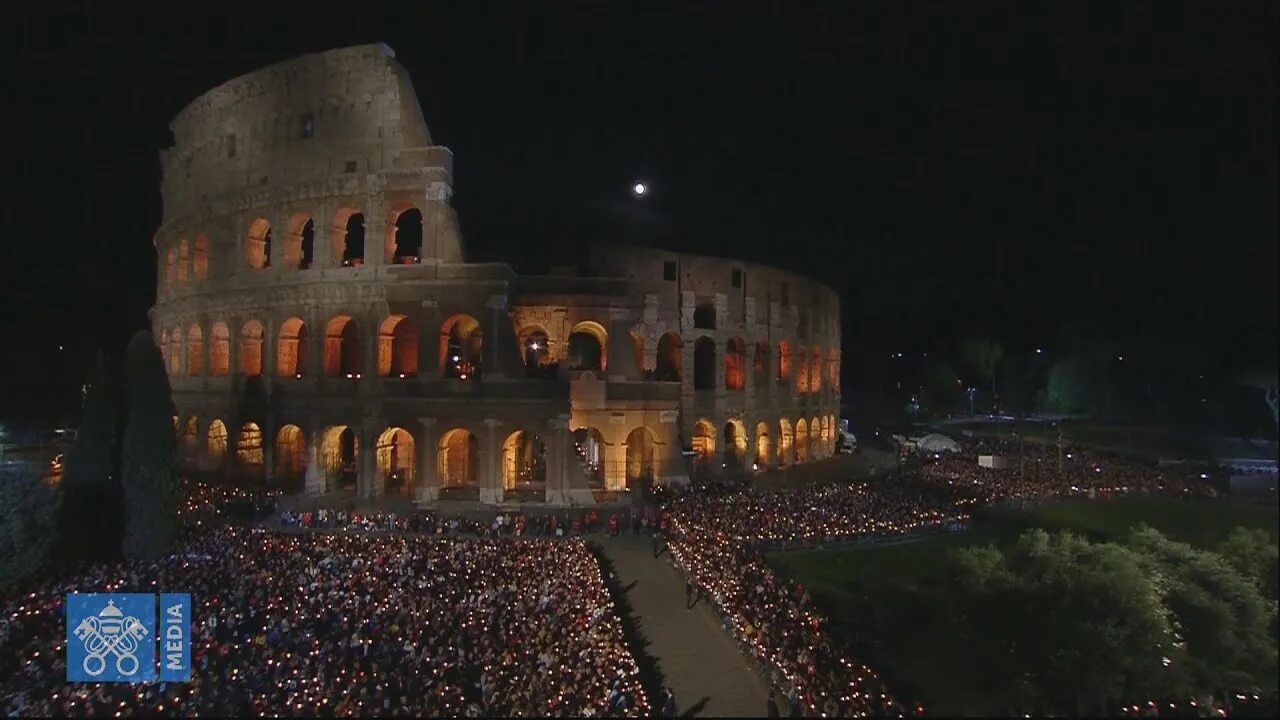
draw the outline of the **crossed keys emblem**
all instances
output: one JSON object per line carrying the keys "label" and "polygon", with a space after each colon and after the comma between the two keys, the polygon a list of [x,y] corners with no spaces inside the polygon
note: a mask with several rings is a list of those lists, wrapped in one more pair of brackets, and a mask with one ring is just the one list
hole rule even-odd
{"label": "crossed keys emblem", "polygon": [[116,657],[116,670],[122,675],[134,675],[139,670],[139,661],[136,655],[140,642],[149,632],[137,617],[126,616],[109,600],[107,606],[96,616],[87,616],[75,629],[75,634],[84,644],[87,655],[83,662],[83,668],[87,674],[95,677],[105,672],[108,654]]}

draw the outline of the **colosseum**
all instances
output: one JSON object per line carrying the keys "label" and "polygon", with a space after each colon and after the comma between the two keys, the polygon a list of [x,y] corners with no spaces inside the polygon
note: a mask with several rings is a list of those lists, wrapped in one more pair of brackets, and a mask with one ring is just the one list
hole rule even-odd
{"label": "colosseum", "polygon": [[586,271],[522,275],[505,263],[469,263],[451,199],[453,155],[433,142],[407,72],[387,45],[372,44],[298,57],[228,81],[197,98],[171,121],[174,146],[162,152],[163,219],[153,241],[159,258],[157,302],[149,317],[171,379],[182,462],[190,469],[272,484],[300,497],[504,502],[523,501],[576,505],[613,501],[637,483],[673,483],[706,474],[761,471],[813,461],[834,453],[839,398],[840,331],[838,295],[803,276],[747,262],[620,245],[583,248]]}

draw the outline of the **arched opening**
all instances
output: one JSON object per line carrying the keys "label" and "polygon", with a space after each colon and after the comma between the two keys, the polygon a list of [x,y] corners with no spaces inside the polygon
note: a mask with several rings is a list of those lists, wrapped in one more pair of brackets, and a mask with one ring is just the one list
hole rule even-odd
{"label": "arched opening", "polygon": [[356,484],[359,444],[357,436],[347,425],[329,427],[324,431],[319,449],[319,463],[325,474],[327,489],[355,490]]}
{"label": "arched opening", "polygon": [[579,323],[572,328],[568,340],[568,362],[570,371],[589,371],[600,373],[607,368],[606,348],[608,340],[607,333],[598,323],[586,321]]}
{"label": "arched opening", "polygon": [[298,486],[305,476],[308,458],[305,434],[298,426],[290,424],[282,427],[277,434],[275,445],[275,457],[274,480],[282,484],[293,486]]}
{"label": "arched opening", "polygon": [[839,386],[840,363],[838,353],[834,350],[828,350],[827,359],[828,385],[834,391],[839,391]]}
{"label": "arched opening", "polygon": [[441,438],[438,448],[438,462],[441,488],[460,488],[476,486],[479,467],[479,445],[474,435],[467,430],[459,428],[446,432]]}
{"label": "arched opening", "polygon": [[716,441],[716,432],[711,422],[705,419],[700,419],[695,425],[691,445],[691,449],[693,453],[693,470],[696,476],[704,476],[711,473],[715,459]]}
{"label": "arched opening", "polygon": [[814,346],[811,351],[810,358],[809,387],[809,391],[813,393],[817,393],[821,391],[823,382],[824,370],[824,354],[822,348],[818,346]]}
{"label": "arched opening", "polygon": [[224,423],[219,419],[213,419],[210,423],[206,436],[206,452],[212,469],[217,469],[222,467],[225,461],[228,450],[228,432]]}
{"label": "arched opening", "polygon": [[521,330],[519,334],[523,357],[526,377],[536,378],[552,375],[552,365],[548,334],[539,327],[529,327]]}
{"label": "arched opening", "polygon": [[753,386],[763,388],[767,386],[769,377],[769,345],[764,342],[756,342],[754,346],[753,369]]}
{"label": "arched opening", "polygon": [[764,470],[769,467],[770,457],[770,440],[768,423],[763,422],[758,422],[756,426],[756,434],[755,469],[760,470]]}
{"label": "arched opening", "polygon": [[778,467],[783,468],[788,467],[794,463],[794,434],[790,419],[782,418],[779,423],[778,454]]}
{"label": "arched opening", "polygon": [[309,347],[307,326],[300,318],[292,317],[287,319],[282,323],[277,346],[277,374],[282,377],[301,377],[309,373],[308,360],[308,351]]}
{"label": "arched opening", "polygon": [[197,377],[203,374],[203,334],[199,324],[193,324],[187,334],[187,376]]}
{"label": "arched opening", "polygon": [[795,384],[796,394],[807,394],[809,386],[809,378],[807,358],[807,352],[804,346],[796,349],[795,363],[796,363]]}
{"label": "arched opening", "polygon": [[208,266],[209,240],[207,235],[200,234],[195,237],[192,268],[195,279],[199,281],[207,279],[208,275]]}
{"label": "arched opening", "polygon": [[716,386],[716,356],[715,343],[710,337],[702,336],[695,341],[694,356],[694,390],[714,390]]}
{"label": "arched opening", "polygon": [[580,428],[573,431],[572,436],[574,451],[592,489],[604,489],[605,485],[604,450],[604,440],[602,434],[594,428]]}
{"label": "arched opening", "polygon": [[628,489],[638,488],[653,485],[655,478],[655,442],[652,434],[644,425],[631,430],[626,439],[626,463],[625,480]]}
{"label": "arched opening", "polygon": [[811,461],[822,458],[822,444],[823,440],[821,430],[820,420],[817,416],[810,418],[809,425],[809,443],[808,456]]}
{"label": "arched opening", "polygon": [[363,214],[353,208],[344,208],[335,215],[335,221],[332,233],[332,248],[334,264],[346,267],[358,267],[363,264],[365,239],[365,220]]}
{"label": "arched opening", "polygon": [[188,242],[185,238],[181,238],[179,245],[177,263],[177,281],[179,284],[187,282],[189,277],[190,259],[190,252]]}
{"label": "arched opening", "polygon": [[331,318],[326,327],[324,368],[327,377],[359,378],[361,373],[360,357],[361,353],[357,324],[350,316],[342,315]]}
{"label": "arched opening", "polygon": [[665,333],[659,339],[655,362],[654,380],[680,382],[682,377],[683,342],[681,337],[674,333]]}
{"label": "arched opening", "polygon": [[745,368],[746,350],[744,341],[737,336],[728,340],[726,344],[725,365],[725,390],[740,391],[745,389]]}
{"label": "arched opening", "polygon": [[239,350],[240,370],[241,374],[247,377],[256,377],[262,375],[263,369],[263,356],[264,332],[262,324],[255,320],[250,320],[243,325]]}
{"label": "arched opening", "polygon": [[309,215],[303,211],[292,215],[289,220],[288,230],[284,252],[284,260],[285,266],[303,269],[310,267],[314,245],[314,223]]}
{"label": "arched opening", "polygon": [[792,375],[792,361],[791,346],[788,341],[784,340],[779,342],[779,348],[777,377],[777,381],[781,384],[789,383]]}
{"label": "arched opening", "polygon": [[246,259],[249,266],[254,269],[264,269],[269,267],[270,261],[271,228],[269,222],[263,218],[258,218],[251,222],[245,242]]}
{"label": "arched opening", "polygon": [[809,436],[808,425],[805,419],[802,418],[796,421],[795,440],[795,460],[797,464],[803,463],[809,461]]}
{"label": "arched opening", "polygon": [[828,416],[822,416],[820,419],[821,454],[826,455],[831,453],[831,426]]}
{"label": "arched opening", "polygon": [[245,476],[255,480],[264,478],[265,472],[262,430],[256,423],[248,422],[242,426],[237,438],[236,451],[237,471]]}
{"label": "arched opening", "polygon": [[198,419],[194,416],[190,416],[182,426],[180,437],[180,445],[183,455],[190,459],[195,456],[199,448],[199,440]]}
{"label": "arched opening", "polygon": [[478,375],[482,368],[483,333],[477,320],[468,315],[461,314],[450,317],[442,326],[440,341],[440,365],[443,377],[464,380],[471,379]]}
{"label": "arched opening", "polygon": [[230,365],[230,335],[228,327],[223,321],[217,321],[212,325],[211,336],[209,366],[209,375],[217,377],[224,377],[229,375]]}
{"label": "arched opening", "polygon": [[645,347],[646,341],[644,336],[634,331],[629,333],[631,340],[635,365],[636,368],[643,373],[645,366]]}
{"label": "arched opening", "polygon": [[413,323],[404,315],[390,315],[382,324],[379,331],[378,348],[378,372],[381,377],[409,377],[416,376],[418,372],[418,332]]}
{"label": "arched opening", "polygon": [[524,431],[516,431],[507,437],[503,446],[503,471],[504,489],[508,491],[525,492],[532,494],[545,493],[546,475],[546,456],[544,444],[538,435]]}
{"label": "arched opening", "polygon": [[729,419],[724,426],[724,440],[723,461],[726,468],[732,470],[740,470],[744,468],[747,455],[748,439],[743,423],[737,419]]}
{"label": "arched opening", "polygon": [[396,215],[392,226],[391,249],[391,258],[394,264],[415,264],[421,261],[423,234],[423,219],[421,211],[411,206],[407,206]]}
{"label": "arched opening", "polygon": [[169,374],[173,376],[177,376],[181,374],[182,368],[182,331],[180,327],[164,334],[168,337],[168,352]]}
{"label": "arched opening", "polygon": [[166,288],[171,290],[176,280],[177,260],[177,253],[176,248],[169,248],[166,254],[164,275]]}
{"label": "arched opening", "polygon": [[376,447],[376,461],[379,474],[384,484],[384,493],[390,495],[399,495],[412,498],[415,481],[415,460],[414,439],[408,431],[397,427],[390,427],[379,436]]}

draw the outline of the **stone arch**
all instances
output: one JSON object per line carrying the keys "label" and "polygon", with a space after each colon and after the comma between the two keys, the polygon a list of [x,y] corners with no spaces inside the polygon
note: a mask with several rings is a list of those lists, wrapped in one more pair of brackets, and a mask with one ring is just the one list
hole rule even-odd
{"label": "stone arch", "polygon": [[439,358],[442,376],[447,378],[468,379],[479,373],[482,366],[483,344],[483,332],[479,322],[472,316],[464,314],[454,314],[442,324],[439,346]]}
{"label": "stone arch", "polygon": [[180,326],[175,328],[171,332],[167,331],[163,335],[168,338],[168,356],[169,374],[173,376],[177,376],[181,375],[183,365],[182,361],[183,333]]}
{"label": "stone arch", "polygon": [[387,242],[386,255],[394,264],[415,264],[421,261],[423,242],[423,214],[416,206],[404,204],[393,207]]}
{"label": "stone arch", "polygon": [[605,485],[606,472],[604,463],[605,451],[605,442],[603,436],[599,430],[589,427],[581,427],[572,432],[573,449],[587,477],[589,486],[594,489],[603,489]]}
{"label": "stone arch", "polygon": [[809,461],[809,439],[808,424],[804,418],[801,418],[796,421],[795,428],[795,460],[797,464],[803,463]]}
{"label": "stone arch", "polygon": [[658,342],[655,363],[654,380],[679,382],[682,380],[683,340],[678,334],[669,332],[662,335]]}
{"label": "stone arch", "polygon": [[745,377],[746,345],[741,337],[733,337],[726,342],[725,359],[725,390],[740,391],[745,389]]}
{"label": "stone arch", "polygon": [[187,333],[187,351],[186,356],[188,376],[197,377],[202,375],[204,371],[204,365],[203,332],[199,324],[192,324]]}
{"label": "stone arch", "polygon": [[756,424],[756,441],[755,458],[754,462],[756,470],[763,470],[768,468],[770,463],[770,439],[768,423],[761,421]]}
{"label": "stone arch", "polygon": [[389,427],[379,437],[375,448],[376,454],[376,464],[383,483],[384,494],[412,497],[416,479],[415,466],[415,442],[413,436],[407,430],[397,427]]}
{"label": "stone arch", "polygon": [[319,461],[321,468],[325,473],[328,489],[355,489],[359,452],[359,437],[348,425],[337,425],[328,427],[323,431],[319,445]]}
{"label": "stone arch", "polygon": [[165,272],[164,270],[165,285],[167,289],[172,289],[176,279],[177,263],[177,249],[170,247],[165,254]]}
{"label": "stone arch", "polygon": [[288,230],[284,252],[284,265],[289,268],[306,269],[312,264],[314,252],[314,222],[310,214],[306,212],[294,212],[288,220]]}
{"label": "stone arch", "polygon": [[326,377],[358,378],[361,374],[361,342],[356,321],[346,314],[332,317],[327,324],[325,334],[325,346],[324,369]]}
{"label": "stone arch", "polygon": [[655,460],[655,440],[652,432],[646,426],[638,426],[629,433],[626,439],[625,462],[626,460],[625,481],[628,488],[635,488],[653,483],[656,475]]}
{"label": "stone arch", "polygon": [[827,354],[828,384],[832,390],[838,392],[839,388],[840,365],[839,354],[835,349],[829,349]]}
{"label": "stone arch", "polygon": [[263,375],[263,349],[265,338],[264,330],[262,324],[256,320],[248,320],[242,327],[240,338],[239,359],[240,373],[247,377],[256,377]]}
{"label": "stone arch", "polygon": [[184,455],[188,458],[195,458],[199,449],[199,422],[197,416],[189,416],[186,421],[181,427],[179,438],[180,447]]}
{"label": "stone arch", "polygon": [[418,374],[418,329],[406,315],[393,314],[387,317],[380,326],[378,340],[378,374],[382,377],[412,377]]}
{"label": "stone arch", "polygon": [[531,325],[520,329],[517,335],[521,347],[526,375],[537,375],[552,364],[549,335],[543,327],[536,325]]}
{"label": "stone arch", "polygon": [[228,429],[222,420],[215,418],[210,423],[206,435],[206,453],[213,469],[222,467],[226,459],[228,451]]}
{"label": "stone arch", "polygon": [[452,488],[473,487],[477,485],[479,472],[479,444],[474,434],[464,428],[456,428],[446,432],[441,436],[438,447],[438,468],[441,488]]}
{"label": "stone arch", "polygon": [[824,440],[821,429],[820,418],[814,415],[809,422],[809,460],[815,460],[820,459],[823,455],[822,449]]}
{"label": "stone arch", "polygon": [[305,435],[298,425],[288,424],[279,429],[275,442],[275,455],[274,480],[296,484],[305,477],[308,460],[308,452]]}
{"label": "stone arch", "polygon": [[335,214],[331,233],[332,261],[335,266],[356,267],[363,265],[364,259],[365,231],[365,217],[358,209],[348,207],[339,209]]}
{"label": "stone arch", "polygon": [[601,373],[607,369],[608,332],[599,323],[592,321],[582,321],[572,327],[567,339],[568,369]]}
{"label": "stone arch", "polygon": [[249,267],[255,269],[264,269],[270,267],[270,254],[271,232],[270,223],[264,218],[257,218],[250,223],[245,242],[245,258]]}
{"label": "stone arch", "polygon": [[783,417],[779,422],[779,433],[777,446],[778,450],[778,467],[783,468],[788,467],[794,463],[794,434],[793,427],[789,419]]}
{"label": "stone arch", "polygon": [[736,418],[730,418],[724,426],[723,459],[726,468],[736,470],[744,469],[746,460],[748,447],[748,436],[743,422]]}
{"label": "stone arch", "polygon": [[510,434],[504,441],[502,463],[504,490],[545,490],[546,478],[546,448],[539,435],[522,430],[518,430]]}
{"label": "stone arch", "polygon": [[194,278],[198,281],[206,280],[208,276],[209,250],[209,239],[206,234],[201,233],[196,235],[194,242],[193,249],[192,271]]}
{"label": "stone arch", "polygon": [[769,378],[769,344],[765,342],[762,341],[754,343],[753,372],[753,386],[762,388],[767,385]]}
{"label": "stone arch", "polygon": [[811,348],[810,359],[809,388],[810,392],[815,393],[821,392],[823,382],[825,366],[823,349],[816,345]]}
{"label": "stone arch", "polygon": [[246,422],[241,427],[236,439],[236,470],[248,477],[259,480],[265,476],[265,458],[263,444],[263,434],[259,425],[253,422]]}
{"label": "stone arch", "polygon": [[779,351],[777,371],[777,380],[781,383],[786,383],[790,382],[792,374],[792,351],[790,341],[783,340],[778,343]]}
{"label": "stone arch", "polygon": [[715,460],[716,440],[716,431],[714,425],[706,418],[696,421],[692,437],[691,448],[694,454],[693,458],[694,470],[696,474],[706,474],[711,471]]}
{"label": "stone arch", "polygon": [[178,248],[177,267],[177,283],[182,284],[188,282],[190,271],[190,249],[186,237],[180,239]]}
{"label": "stone arch", "polygon": [[797,394],[806,394],[809,389],[809,379],[807,350],[803,346],[796,348],[795,357],[795,389]]}
{"label": "stone arch", "polygon": [[821,426],[820,434],[822,446],[822,453],[826,455],[831,453],[831,446],[832,430],[830,420],[828,416],[822,416],[820,419]]}
{"label": "stone arch", "polygon": [[230,374],[230,334],[227,324],[222,321],[217,321],[212,325],[211,334],[209,365],[209,376],[224,377]]}
{"label": "stone arch", "polygon": [[309,335],[307,326],[301,318],[291,316],[282,323],[277,342],[277,374],[281,377],[302,377],[309,373]]}
{"label": "stone arch", "polygon": [[699,337],[695,342],[694,353],[694,390],[714,390],[716,386],[716,349],[715,342],[709,337],[704,335]]}

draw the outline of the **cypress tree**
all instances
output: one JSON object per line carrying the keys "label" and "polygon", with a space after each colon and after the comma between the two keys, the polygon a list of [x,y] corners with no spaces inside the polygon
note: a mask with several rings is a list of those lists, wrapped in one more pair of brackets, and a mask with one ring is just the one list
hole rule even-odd
{"label": "cypress tree", "polygon": [[118,372],[99,354],[88,380],[89,389],[76,442],[69,452],[63,480],[63,500],[61,512],[63,559],[72,563],[79,561],[112,561],[118,559],[123,524],[119,464],[119,442],[123,416]]}
{"label": "cypress tree", "polygon": [[171,391],[161,354],[149,331],[140,331],[133,336],[126,351],[125,372],[127,395],[127,420],[121,445],[121,462],[125,523],[123,549],[125,559],[133,561],[151,561],[169,554],[176,533],[177,479],[172,467],[176,444]]}

